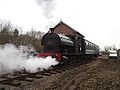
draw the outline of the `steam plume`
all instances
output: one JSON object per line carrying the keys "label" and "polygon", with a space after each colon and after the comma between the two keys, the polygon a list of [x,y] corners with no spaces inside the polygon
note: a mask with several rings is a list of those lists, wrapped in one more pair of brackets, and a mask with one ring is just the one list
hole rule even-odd
{"label": "steam plume", "polygon": [[0,46],[0,75],[2,74],[11,73],[15,71],[19,71],[24,69],[30,72],[37,72],[39,67],[41,70],[44,69],[49,69],[51,66],[52,64],[53,66],[58,64],[58,62],[54,59],[50,57],[47,57],[46,59],[34,57],[30,56],[28,59],[27,55],[29,55],[24,51],[23,53],[23,50],[26,50],[24,49],[28,47],[23,46],[19,47],[19,49],[17,48],[13,45],[7,45],[3,46]]}
{"label": "steam plume", "polygon": [[44,10],[43,14],[48,18],[50,18],[52,15],[52,13],[55,8],[55,0],[36,0],[39,5],[41,5],[42,9]]}

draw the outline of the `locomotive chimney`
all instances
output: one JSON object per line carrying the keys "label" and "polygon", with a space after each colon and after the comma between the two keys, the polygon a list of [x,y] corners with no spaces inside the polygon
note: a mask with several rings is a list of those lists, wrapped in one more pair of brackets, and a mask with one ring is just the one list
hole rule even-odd
{"label": "locomotive chimney", "polygon": [[52,34],[54,32],[54,28],[50,28],[49,32],[50,31]]}

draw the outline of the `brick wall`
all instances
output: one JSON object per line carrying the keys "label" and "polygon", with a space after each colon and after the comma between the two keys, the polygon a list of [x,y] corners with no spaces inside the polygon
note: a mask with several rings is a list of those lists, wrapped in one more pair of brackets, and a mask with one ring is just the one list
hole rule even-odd
{"label": "brick wall", "polygon": [[60,34],[71,35],[75,35],[75,34],[70,28],[63,24],[59,24],[55,29],[54,32]]}

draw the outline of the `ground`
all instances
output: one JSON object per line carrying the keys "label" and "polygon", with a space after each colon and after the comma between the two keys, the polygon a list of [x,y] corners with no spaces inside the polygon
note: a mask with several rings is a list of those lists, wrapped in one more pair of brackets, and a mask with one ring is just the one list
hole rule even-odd
{"label": "ground", "polygon": [[[11,86],[10,90],[120,90],[120,60],[118,59],[108,59],[107,57],[103,56],[104,57],[100,57],[96,60],[92,61],[89,63],[84,64],[79,66],[75,68],[70,69],[60,73],[54,74],[53,74],[50,76],[43,76],[43,77],[39,79],[34,79],[32,82],[20,81],[23,82],[20,87],[13,87]],[[8,87],[7,85],[6,87]]]}

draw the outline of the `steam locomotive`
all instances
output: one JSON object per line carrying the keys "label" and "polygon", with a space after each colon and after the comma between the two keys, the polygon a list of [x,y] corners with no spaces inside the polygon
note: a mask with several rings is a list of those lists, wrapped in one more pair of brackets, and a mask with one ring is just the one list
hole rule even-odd
{"label": "steam locomotive", "polygon": [[89,58],[97,58],[99,55],[99,46],[98,46],[91,42],[85,39],[83,38],[85,37],[82,37],[76,38],[76,36],[68,35],[64,35],[56,33],[51,31],[51,32],[46,33],[42,38],[41,41],[41,43],[44,47],[44,53],[38,53],[37,56],[42,57],[53,56],[51,57],[56,58],[56,60],[60,62],[64,62],[65,58],[67,60],[71,60],[69,59],[73,60],[70,58],[77,58],[86,60],[84,59]]}

